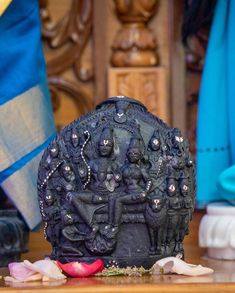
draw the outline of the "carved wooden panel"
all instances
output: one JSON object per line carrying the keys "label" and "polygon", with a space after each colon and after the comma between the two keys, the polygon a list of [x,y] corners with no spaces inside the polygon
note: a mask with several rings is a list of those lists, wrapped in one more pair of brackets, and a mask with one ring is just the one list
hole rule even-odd
{"label": "carved wooden panel", "polygon": [[[117,12],[114,0],[99,0],[93,2],[94,6],[94,25],[93,29],[94,35],[94,54],[95,88],[94,97],[96,103],[100,102],[108,96],[111,95],[108,76],[110,67],[109,65],[112,58],[113,51],[112,48],[118,33],[122,27],[122,23],[116,13]],[[159,96],[166,95],[169,105],[170,103],[170,73],[171,69],[170,50],[170,41],[169,32],[171,25],[171,15],[169,11],[170,6],[175,2],[166,0],[150,1],[141,1],[151,7],[156,2],[152,17],[150,17],[148,12],[146,17],[149,21],[147,22],[147,26],[151,33],[154,41],[154,48],[151,49],[154,53],[158,61],[159,66],[166,68],[166,90],[164,85],[159,90],[164,89],[165,92]],[[138,1],[119,1],[124,3],[124,6],[130,7]],[[138,38],[135,37],[134,43],[141,40],[142,43],[142,38],[137,34]],[[182,87],[182,83],[178,81],[179,87]],[[129,37],[125,43],[124,44],[129,42]],[[179,69],[177,73],[182,72]],[[132,11],[129,7],[127,10]],[[133,38],[137,35],[134,33]],[[135,50],[135,46],[133,46],[133,50]],[[115,94],[113,90],[111,94]],[[148,42],[149,45],[152,42]]]}
{"label": "carved wooden panel", "polygon": [[[149,60],[149,63],[141,63],[143,69],[153,68],[157,70],[154,76],[148,75],[150,79],[148,83],[140,82],[149,85],[148,94],[142,97],[145,101],[146,105],[163,118],[169,121],[173,119],[170,115],[173,95],[172,90],[172,63],[171,56],[176,50],[171,47],[172,39],[170,33],[174,31],[175,23],[172,23],[171,6],[181,1],[149,0],[128,1],[116,0],[40,0],[42,20],[44,50],[46,55],[50,88],[52,96],[57,126],[62,127],[85,112],[89,111],[95,105],[109,96],[119,94],[110,90],[115,83],[109,84],[109,69],[113,54],[127,46],[131,56],[144,56],[143,52],[154,58],[141,59],[137,62]],[[175,81],[178,89],[175,94],[177,102],[184,86],[183,79],[179,79]],[[182,70],[184,62],[180,61],[174,67],[175,76],[183,76]],[[117,33],[125,27],[124,42],[115,42],[116,38],[121,36]],[[133,64],[137,70],[140,64],[131,62],[136,59],[132,59],[128,65]],[[139,79],[139,74],[137,80],[144,78],[142,72]],[[155,87],[155,96],[150,92]],[[133,96],[140,97],[135,91]],[[128,78],[133,85],[133,78]],[[133,22],[128,24],[127,19]],[[153,79],[157,80],[154,86]],[[140,89],[141,96],[144,91]],[[139,50],[136,55],[136,48]],[[179,42],[177,38],[177,47]]]}
{"label": "carved wooden panel", "polygon": [[[111,48],[112,48],[110,61],[113,67],[109,67],[108,74],[108,95],[124,95],[136,98],[145,104],[150,111],[159,116],[166,121],[170,123],[169,108],[169,82],[168,78],[170,69],[169,64],[169,60],[160,59],[161,63],[167,65],[166,67],[158,66],[159,57],[161,58],[157,52],[157,25],[151,28],[147,25],[152,17],[155,21],[158,17],[157,11],[158,5],[162,15],[167,16],[168,3],[164,1],[150,0],[152,1],[138,0],[128,0],[130,1],[114,0],[115,10],[117,19],[121,22],[119,29],[117,29]],[[168,33],[167,27],[162,27],[162,32]],[[165,47],[165,51],[169,51],[169,47]]]}
{"label": "carved wooden panel", "polygon": [[165,121],[169,122],[169,110],[167,96],[168,96],[167,87],[167,82],[166,69],[162,67],[134,68],[127,67],[129,68],[109,68],[109,79],[108,83],[109,87],[109,96],[120,95],[134,97],[138,99],[147,106],[149,111],[153,112],[155,114]]}
{"label": "carved wooden panel", "polygon": [[93,77],[93,66],[91,42],[92,14],[93,0],[70,0],[63,1],[49,0],[40,0],[42,24],[42,35],[44,43],[44,47],[47,63],[47,69],[49,85],[52,96],[55,117],[56,123],[59,128],[91,109],[93,102],[92,97],[94,88]]}

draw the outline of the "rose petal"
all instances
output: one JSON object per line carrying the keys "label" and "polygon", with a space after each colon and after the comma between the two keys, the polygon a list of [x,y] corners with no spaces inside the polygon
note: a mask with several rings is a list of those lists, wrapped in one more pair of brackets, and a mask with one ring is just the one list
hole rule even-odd
{"label": "rose petal", "polygon": [[95,274],[102,271],[104,269],[104,265],[102,260],[98,259],[98,260],[90,264],[88,264],[81,262],[72,262],[65,264],[63,264],[58,261],[57,262],[57,263],[63,271],[71,277],[87,277]]}
{"label": "rose petal", "polygon": [[23,281],[29,277],[30,276],[34,274],[35,274],[35,272],[25,266],[23,262],[12,262],[14,263],[10,263],[8,266],[10,272],[10,276],[18,280],[22,280]]}
{"label": "rose petal", "polygon": [[42,279],[42,275],[37,273],[34,274],[30,276],[29,276],[23,280],[20,280],[13,277],[9,276],[4,277],[5,282],[10,282],[15,283],[26,282],[37,281]]}
{"label": "rose petal", "polygon": [[174,266],[174,262],[173,261],[169,261],[165,263],[163,267],[163,271],[164,273],[171,272],[172,272],[172,270]]}
{"label": "rose petal", "polygon": [[159,271],[162,271],[162,273],[167,273],[171,272],[172,273],[181,274],[189,276],[199,276],[213,273],[214,271],[215,270],[209,268],[198,265],[189,264],[180,259],[176,257],[168,257],[162,259],[158,261],[153,265],[152,270],[153,274],[159,274]]}
{"label": "rose petal", "polygon": [[62,274],[60,269],[54,261],[47,259],[45,260],[40,260],[33,263],[32,263],[27,260],[24,261],[24,265],[28,268],[37,272],[44,276],[46,276],[51,279],[55,280],[64,279],[66,278],[66,276]]}

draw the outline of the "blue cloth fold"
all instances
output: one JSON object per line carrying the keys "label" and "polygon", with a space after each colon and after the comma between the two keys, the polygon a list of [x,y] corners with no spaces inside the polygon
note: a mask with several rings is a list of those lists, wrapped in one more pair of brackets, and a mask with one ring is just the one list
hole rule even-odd
{"label": "blue cloth fold", "polygon": [[13,0],[5,12],[0,18],[0,105],[3,104],[46,79],[46,69],[41,42],[41,33],[39,9],[39,5],[37,0]]}
{"label": "blue cloth fold", "polygon": [[39,163],[43,150],[55,136],[55,128],[51,102],[46,79],[46,67],[42,49],[39,7],[37,0],[15,0],[10,5],[0,19],[0,185],[23,216],[30,229],[34,228],[40,223],[41,219],[37,197],[37,175]]}
{"label": "blue cloth fold", "polygon": [[235,77],[235,0],[218,0],[215,11],[209,39],[202,79],[199,98],[197,141],[197,203],[198,207],[205,207],[207,203],[224,199],[226,196],[221,189],[221,184],[217,184],[222,172],[235,163],[235,89],[235,85],[234,81]]}

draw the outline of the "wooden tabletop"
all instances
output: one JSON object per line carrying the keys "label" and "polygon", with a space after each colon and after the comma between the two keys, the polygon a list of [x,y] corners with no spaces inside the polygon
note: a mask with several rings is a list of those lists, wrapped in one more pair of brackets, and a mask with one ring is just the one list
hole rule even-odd
{"label": "wooden tabletop", "polygon": [[[208,293],[225,292],[235,292],[235,261],[222,261],[209,259],[204,256],[198,255],[204,252],[196,247],[186,245],[186,260],[195,264],[201,264],[212,268],[216,271],[213,274],[199,277],[190,277],[179,275],[165,275],[157,276],[145,275],[141,277],[103,277],[79,278],[70,278],[66,280],[50,282],[33,282],[27,283],[5,284],[4,280],[0,278],[0,292],[25,292],[43,292],[56,292],[56,293],[63,292],[70,293],[74,292],[85,293],[104,293],[108,292],[117,293],[127,293],[132,292],[136,293],[167,292],[172,293],[176,292],[183,293],[189,293],[204,292]],[[8,275],[8,269],[0,269],[0,275]]]}
{"label": "wooden tabletop", "polygon": [[[141,277],[96,277],[75,279],[70,278],[62,281],[48,282],[41,282],[19,283],[9,285],[5,284],[4,280],[0,278],[0,293],[7,292],[17,293],[22,292],[26,293],[31,292],[35,293],[40,292],[46,292],[57,293],[62,292],[69,293],[71,292],[88,293],[128,293],[132,292],[137,293],[165,292],[174,293],[193,293],[202,292],[204,293],[231,292],[235,293],[235,261],[225,261],[213,260],[205,257],[205,250],[198,247],[197,243],[198,225],[201,219],[202,213],[196,213],[194,220],[191,226],[191,235],[185,240],[185,257],[186,261],[195,264],[201,264],[212,268],[216,271],[212,275],[208,275],[199,277],[190,277],[179,275],[165,275],[157,276],[145,275]],[[30,252],[24,255],[22,259],[28,259],[32,261],[38,260],[50,252],[50,246],[42,238],[42,232],[31,234],[30,245]],[[8,269],[4,268],[0,270],[0,275],[8,275]]]}

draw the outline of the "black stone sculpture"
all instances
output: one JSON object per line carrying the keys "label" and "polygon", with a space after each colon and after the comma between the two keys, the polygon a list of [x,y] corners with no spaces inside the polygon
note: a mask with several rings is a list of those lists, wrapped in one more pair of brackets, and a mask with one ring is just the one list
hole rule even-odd
{"label": "black stone sculpture", "polygon": [[188,232],[188,227],[191,220],[194,206],[195,182],[195,172],[193,163],[189,153],[188,144],[183,138],[179,130],[170,128],[159,119],[147,111],[144,105],[133,99],[121,96],[109,98],[98,106],[95,111],[84,116],[64,128],[44,153],[39,167],[38,186],[39,202],[43,221],[45,222],[45,238],[51,242],[53,249],[51,257],[64,262],[74,261],[91,262],[98,258],[102,258],[106,265],[117,265],[121,267],[131,265],[149,267],[160,258],[184,253],[182,241]]}

